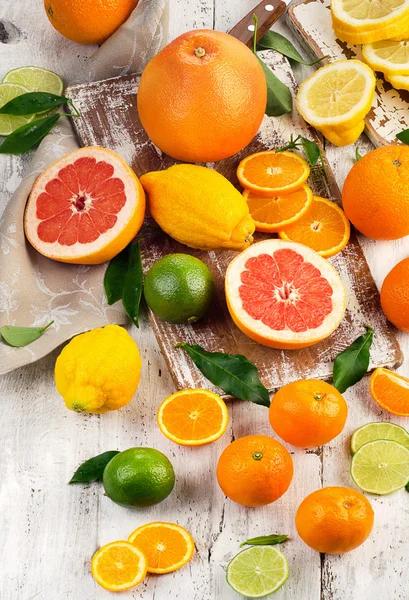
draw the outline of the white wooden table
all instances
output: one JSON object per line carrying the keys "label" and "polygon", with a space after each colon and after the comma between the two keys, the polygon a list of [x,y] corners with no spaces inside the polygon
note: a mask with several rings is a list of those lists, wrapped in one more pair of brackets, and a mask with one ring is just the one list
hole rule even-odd
{"label": "white wooden table", "polygon": [[[273,435],[263,407],[237,401],[230,403],[230,426],[221,441],[201,449],[181,448],[165,439],[156,426],[155,416],[159,402],[174,390],[150,327],[145,321],[140,330],[131,329],[143,357],[142,381],[134,400],[124,410],[101,416],[82,416],[68,411],[54,388],[53,368],[58,351],[39,362],[9,374],[0,381],[0,430],[1,434],[0,467],[0,600],[101,600],[114,596],[96,585],[89,572],[90,559],[98,546],[127,536],[136,526],[154,520],[174,520],[190,529],[198,549],[190,565],[168,576],[150,576],[136,590],[121,594],[123,598],[202,600],[227,600],[239,597],[226,585],[224,568],[245,538],[276,532],[290,534],[291,540],[283,548],[290,562],[290,579],[275,596],[278,600],[394,600],[409,598],[407,576],[409,497],[404,491],[385,498],[369,497],[375,511],[375,528],[369,540],[362,547],[346,556],[321,556],[298,539],[293,519],[298,505],[307,494],[323,485],[353,485],[349,475],[349,436],[355,428],[367,422],[391,418],[371,401],[367,378],[345,394],[349,407],[349,418],[343,434],[322,449],[307,452],[290,447],[295,462],[295,476],[289,492],[275,504],[259,509],[246,509],[226,499],[217,485],[214,466],[221,451],[232,439],[255,432]],[[137,445],[157,447],[173,461],[177,477],[176,489],[166,501],[150,509],[136,511],[120,508],[104,496],[101,486],[66,485],[76,467],[85,459],[108,449],[124,449]],[[50,27],[40,0],[0,0],[0,78],[11,68],[33,64],[54,70],[67,80],[95,49],[68,42]],[[215,28],[226,32],[251,9],[258,0],[171,0],[171,39],[191,28]],[[361,240],[378,286],[391,267],[409,254],[409,240],[392,243]],[[28,157],[22,158],[0,156],[0,213],[18,184]],[[354,146],[338,149],[328,145],[327,154],[340,185],[353,164]],[[357,143],[362,153],[371,147],[365,136]],[[408,335],[399,337],[405,355],[409,350]],[[291,38],[283,22],[276,28]],[[408,426],[407,419],[393,418],[394,422]],[[400,371],[409,376],[408,360]],[[308,71],[298,68],[297,77],[302,78]]]}

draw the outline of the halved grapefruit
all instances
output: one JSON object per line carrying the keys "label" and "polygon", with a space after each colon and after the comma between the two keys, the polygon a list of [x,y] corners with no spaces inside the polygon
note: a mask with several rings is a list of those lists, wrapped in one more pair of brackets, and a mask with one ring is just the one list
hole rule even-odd
{"label": "halved grapefruit", "polygon": [[236,257],[230,264],[226,272],[225,289],[228,308],[235,323],[247,336],[261,344],[278,349],[294,349],[310,346],[326,338],[337,328],[345,313],[346,297],[344,286],[339,276],[330,263],[313,250],[299,243],[270,239],[252,245]]}
{"label": "halved grapefruit", "polygon": [[47,168],[35,181],[27,204],[24,219],[24,228],[27,239],[38,252],[49,258],[57,261],[80,264],[98,264],[109,260],[121,251],[134,237],[142,226],[145,210],[145,194],[137,176],[119,155],[107,149],[96,147],[85,147],[68,154]]}

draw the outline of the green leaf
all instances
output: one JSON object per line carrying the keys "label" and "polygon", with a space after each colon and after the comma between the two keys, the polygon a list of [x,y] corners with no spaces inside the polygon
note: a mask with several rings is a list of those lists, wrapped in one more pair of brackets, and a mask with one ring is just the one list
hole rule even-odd
{"label": "green leaf", "polygon": [[335,360],[333,370],[333,384],[338,391],[342,393],[362,379],[368,369],[370,357],[370,350],[373,340],[373,330],[371,326],[366,325],[367,332],[359,337],[347,348],[338,355]]}
{"label": "green leaf", "polygon": [[0,154],[12,154],[16,155],[24,153],[40,142],[45,137],[58,121],[61,116],[60,113],[41,118],[33,121],[18,128],[6,138],[0,146]]}
{"label": "green leaf", "polygon": [[406,144],[409,144],[409,129],[406,129],[396,135],[396,138],[402,142]]}
{"label": "green leaf", "polygon": [[4,341],[11,346],[16,347],[23,347],[33,342],[42,336],[42,334],[55,322],[52,321],[43,327],[31,327],[9,326],[7,325],[0,327],[0,334]]}
{"label": "green leaf", "polygon": [[120,299],[127,314],[135,325],[139,326],[138,322],[139,310],[143,287],[143,276],[142,265],[139,242],[135,244],[130,243],[125,249],[110,261],[104,276],[104,286],[109,306]]}
{"label": "green leaf", "polygon": [[68,98],[50,93],[46,92],[29,92],[16,97],[8,102],[0,108],[0,114],[19,115],[31,115],[47,111],[53,109],[70,102]]}
{"label": "green leaf", "polygon": [[111,260],[106,270],[104,278],[104,287],[107,298],[108,304],[111,305],[122,299],[124,282],[126,273],[127,273],[129,260],[129,253],[130,247],[129,245]]}
{"label": "green leaf", "polygon": [[409,482],[405,487],[406,491],[409,492]]}
{"label": "green leaf", "polygon": [[244,400],[249,400],[255,403],[268,407],[270,406],[269,392],[260,381],[257,369],[244,355],[232,355],[220,352],[208,352],[198,345],[190,345],[186,343],[179,343],[174,346],[183,348],[195,364],[207,379],[231,396]]}
{"label": "green leaf", "polygon": [[264,62],[257,56],[259,62],[263,69],[267,86],[267,101],[265,113],[269,116],[279,116],[291,112],[292,108],[292,97],[289,88],[279,80]]}
{"label": "green leaf", "polygon": [[82,463],[76,471],[69,482],[69,484],[76,483],[91,483],[100,479],[106,466],[114,456],[120,453],[116,450],[114,451],[107,451],[88,460]]}
{"label": "green leaf", "polygon": [[317,165],[316,164],[321,157],[321,151],[318,145],[314,142],[305,137],[301,137],[301,142],[306,158],[311,166]]}
{"label": "green leaf", "polygon": [[241,543],[239,547],[243,547],[245,545],[276,545],[285,542],[288,538],[287,534],[278,535],[280,534],[272,534],[267,536],[261,536],[249,539]]}
{"label": "green leaf", "polygon": [[268,31],[260,40],[257,45],[261,50],[270,49],[275,50],[293,60],[304,65],[311,66],[316,64],[329,57],[325,56],[312,62],[305,61],[290,41],[282,35],[273,31]]}
{"label": "green leaf", "polygon": [[359,148],[356,148],[355,155],[355,162],[358,162],[362,157],[362,155],[360,153]]}

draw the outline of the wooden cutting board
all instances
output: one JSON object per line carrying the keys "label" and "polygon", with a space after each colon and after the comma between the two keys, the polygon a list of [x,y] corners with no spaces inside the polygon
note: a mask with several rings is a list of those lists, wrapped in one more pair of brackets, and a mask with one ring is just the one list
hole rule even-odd
{"label": "wooden cutting board", "polygon": [[[391,326],[387,322],[380,308],[378,292],[363,253],[354,233],[348,246],[331,261],[341,276],[346,288],[348,299],[346,317],[330,338],[312,347],[296,351],[280,351],[264,347],[247,338],[233,323],[228,313],[223,288],[226,267],[237,253],[229,251],[195,251],[177,243],[161,231],[151,218],[147,217],[140,236],[145,271],[158,259],[164,255],[175,252],[189,253],[202,259],[212,271],[217,283],[217,298],[209,315],[194,325],[173,325],[163,322],[153,314],[148,315],[177,388],[196,387],[212,387],[194,366],[181,349],[175,349],[174,345],[181,341],[198,344],[208,350],[243,354],[257,365],[263,383],[270,390],[302,377],[330,379],[334,357],[363,332],[365,324],[370,323],[376,331],[371,358],[370,369],[380,366],[395,368],[402,362],[402,355]],[[139,77],[132,75],[69,88],[66,93],[74,101],[83,116],[74,123],[81,145],[100,145],[118,152],[132,167],[138,176],[151,170],[165,169],[176,161],[162,153],[151,143],[142,127],[137,114],[136,99]],[[314,132],[307,129],[304,121],[295,113],[277,118],[265,118],[259,133],[245,150],[231,158],[210,165],[239,187],[235,174],[238,163],[245,156],[254,152],[281,146],[288,140],[291,133],[301,133],[319,142]],[[325,172],[321,166],[313,167],[309,182],[316,194],[340,202],[340,193],[328,163]],[[276,52],[267,51],[260,54],[277,76],[295,92],[296,86],[288,61]],[[247,23],[241,22],[241,31],[249,33],[250,15]],[[257,240],[267,237],[258,233]]]}
{"label": "wooden cutting board", "polygon": [[[333,31],[330,10],[330,0],[297,0],[291,3],[287,12],[287,21],[288,25],[312,60],[328,56],[321,64],[332,62],[339,59],[352,58],[362,59],[361,47],[352,45],[337,39]],[[404,90],[395,90],[392,85],[383,79],[382,74],[377,73],[377,82],[374,101],[371,109],[366,118],[366,132],[373,144],[377,147],[388,144],[399,144],[396,134],[408,127],[409,109],[409,92]]]}

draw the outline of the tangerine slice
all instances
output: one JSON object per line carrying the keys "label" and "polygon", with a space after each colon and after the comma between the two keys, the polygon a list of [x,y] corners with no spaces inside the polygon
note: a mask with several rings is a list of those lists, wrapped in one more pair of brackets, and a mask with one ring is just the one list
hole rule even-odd
{"label": "tangerine slice", "polygon": [[268,197],[262,197],[255,195],[251,191],[247,190],[243,191],[243,196],[247,202],[251,216],[255,223],[257,231],[266,232],[277,232],[295,222],[303,216],[309,209],[312,203],[313,196],[311,190],[307,185],[303,185],[300,189],[285,195],[276,195]]}
{"label": "tangerine slice", "polygon": [[377,404],[382,408],[390,413],[402,416],[409,416],[409,379],[402,376],[385,368],[377,368],[370,377],[370,393]]}
{"label": "tangerine slice", "polygon": [[94,555],[91,562],[91,567],[92,575],[99,585],[108,590],[117,592],[127,590],[139,584],[146,577],[148,563],[147,559],[143,552],[127,541],[117,541],[108,544],[100,548]]}
{"label": "tangerine slice", "polygon": [[283,231],[279,231],[279,237],[284,240],[302,243],[316,251],[317,253],[326,258],[333,256],[343,249],[349,241],[350,233],[350,224],[343,211],[332,201],[314,195],[311,206],[307,213]]}
{"label": "tangerine slice", "polygon": [[194,542],[189,532],[179,525],[165,522],[153,522],[138,528],[129,536],[128,541],[142,552],[147,558],[147,568],[148,572],[158,574],[169,573],[180,568],[190,561],[194,553]]}
{"label": "tangerine slice", "polygon": [[301,187],[307,179],[310,173],[310,168],[307,162],[303,158],[296,154],[288,151],[278,152],[273,150],[255,153],[242,160],[239,165],[237,171],[237,176],[242,186],[256,195],[266,197],[270,197],[274,195],[287,194]]}

